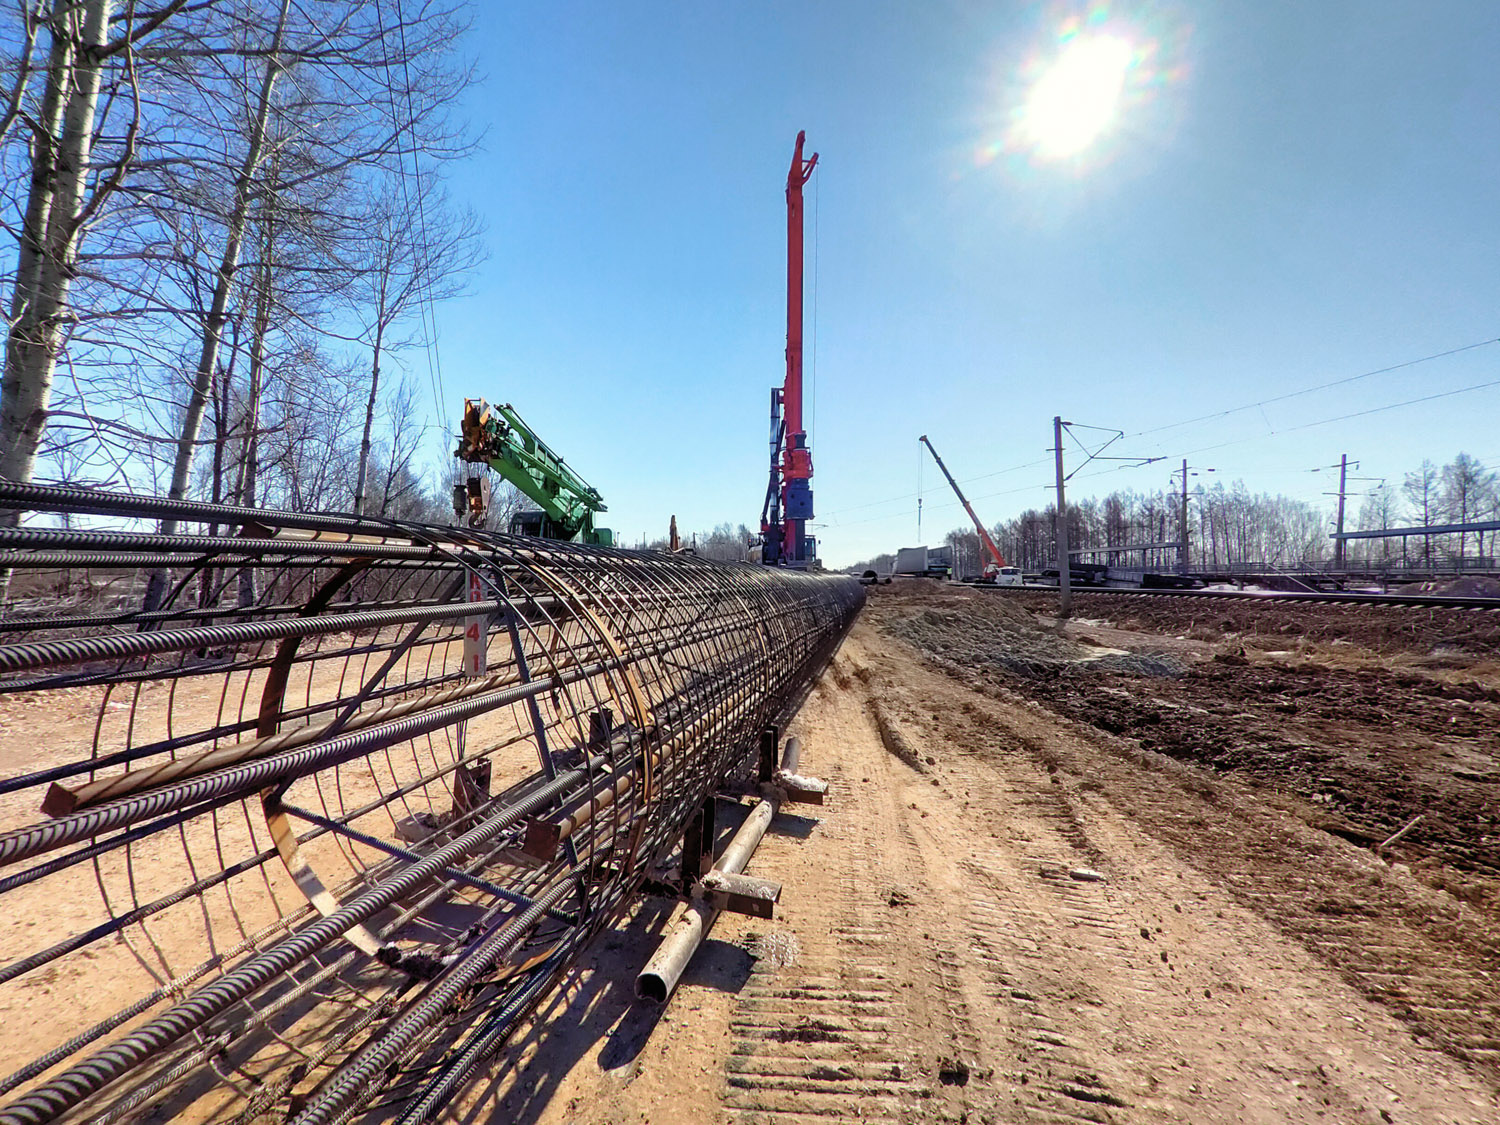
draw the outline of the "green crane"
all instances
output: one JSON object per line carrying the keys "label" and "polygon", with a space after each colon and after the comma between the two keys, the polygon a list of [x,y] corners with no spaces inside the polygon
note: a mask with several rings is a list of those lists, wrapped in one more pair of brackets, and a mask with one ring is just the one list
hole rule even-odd
{"label": "green crane", "polygon": [[[614,545],[612,530],[594,526],[594,514],[607,510],[600,493],[581,478],[526,425],[511,405],[492,406],[482,400],[465,399],[460,444],[454,455],[466,462],[488,464],[537,505],[539,510],[518,512],[511,518],[511,533],[602,546]],[[487,496],[486,479],[471,475],[467,487],[457,486],[454,506],[461,512],[466,506],[471,527],[483,522]]]}

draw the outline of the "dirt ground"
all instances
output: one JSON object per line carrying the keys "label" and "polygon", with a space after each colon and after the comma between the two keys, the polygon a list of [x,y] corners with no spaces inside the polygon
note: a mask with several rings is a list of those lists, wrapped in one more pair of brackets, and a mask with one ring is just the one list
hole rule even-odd
{"label": "dirt ground", "polygon": [[[1247,619],[1248,608],[1189,621],[1158,605],[1130,614],[1089,608],[1059,636],[1043,604],[923,584],[874,590],[866,613],[798,717],[805,771],[830,780],[828,804],[780,816],[749,870],[785,884],[774,922],[724,916],[667,1007],[634,1004],[629,991],[672,907],[656,898],[600,942],[462,1108],[461,1121],[788,1125],[846,1119],[898,1122],[1492,1122],[1500,1119],[1500,902],[1494,857],[1497,688],[1493,625],[1476,614],[1452,624],[1349,613],[1348,620]],[[1424,819],[1381,855],[1372,847],[1420,811]]]}

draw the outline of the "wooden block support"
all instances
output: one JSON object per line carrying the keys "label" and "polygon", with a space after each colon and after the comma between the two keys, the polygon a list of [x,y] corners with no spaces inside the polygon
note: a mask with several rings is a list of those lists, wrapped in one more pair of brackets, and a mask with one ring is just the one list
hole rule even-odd
{"label": "wooden block support", "polygon": [[717,908],[768,920],[773,916],[773,907],[779,900],[782,888],[781,883],[737,873],[729,873],[715,870],[704,876],[701,885]]}
{"label": "wooden block support", "polygon": [[780,737],[779,729],[774,726],[768,726],[761,731],[758,780],[766,783],[771,780],[778,766],[778,756]]}
{"label": "wooden block support", "polygon": [[774,784],[784,790],[787,802],[823,805],[828,786],[827,782],[821,779],[793,774],[781,769],[775,776]]}

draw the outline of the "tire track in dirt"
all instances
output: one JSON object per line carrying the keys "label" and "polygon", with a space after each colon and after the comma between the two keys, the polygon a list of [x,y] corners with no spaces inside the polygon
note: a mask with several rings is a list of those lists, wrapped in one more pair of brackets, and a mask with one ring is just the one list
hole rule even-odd
{"label": "tire track in dirt", "polygon": [[[798,963],[778,970],[762,959],[741,991],[730,1023],[732,1042],[726,1065],[725,1106],[742,1125],[799,1125],[850,1116],[871,1122],[901,1122],[903,1103],[926,1092],[916,1081],[900,1040],[904,1009],[894,988],[890,949],[893,936],[885,919],[874,913],[868,887],[856,874],[855,857],[870,850],[868,836],[860,824],[820,833],[820,865],[837,873],[833,886],[798,910],[798,932],[808,936]],[[835,769],[828,778],[833,794],[847,794],[850,788],[842,771]],[[853,812],[846,809],[825,818],[837,822]]]}
{"label": "tire track in dirt", "polygon": [[[1119,780],[1133,764],[1160,775],[1160,785],[1129,787],[1130,813],[1136,823],[1172,846],[1159,854],[1170,864],[1187,855],[1237,900],[1300,943],[1367,996],[1386,1005],[1422,1038],[1500,1078],[1500,1001],[1491,984],[1500,972],[1499,931],[1494,917],[1417,881],[1405,867],[1386,865],[1367,852],[1325,835],[1273,805],[1235,795],[1233,784],[1140,750],[1121,739],[1063,719],[1069,737],[1038,738],[1029,724],[1009,723],[1007,731],[1056,778],[1060,762],[1067,764],[1061,775],[1075,788],[1081,776],[1096,791],[1103,775]],[[1070,801],[1052,802],[1027,787],[1013,795],[1016,802],[1048,816],[1067,839],[1098,863]],[[1111,749],[1114,762],[1082,758],[1076,751],[1083,739]],[[1037,727],[1057,726],[1058,720],[1049,715]],[[965,777],[965,787],[980,784]]]}
{"label": "tire track in dirt", "polygon": [[[882,855],[891,873],[903,880],[891,894],[905,916],[907,992],[913,1034],[938,1085],[922,1119],[963,1121],[1112,1122],[1125,1102],[1114,1090],[1100,1045],[1076,1036],[1054,1012],[1052,997],[1078,993],[1073,983],[1058,981],[1057,955],[1046,938],[1064,926],[1084,947],[1084,957],[1110,956],[1128,970],[1129,943],[1122,936],[1123,922],[1073,886],[1057,885],[1057,902],[1017,884],[1044,871],[1061,874],[1068,868],[1061,858],[1096,855],[1085,832],[1042,784],[1014,785],[995,795],[997,776],[965,758],[938,766],[930,757],[919,757],[922,774],[888,758],[876,780],[892,808],[880,810]],[[993,865],[1001,858],[977,846],[984,838],[963,808],[954,819],[951,798],[976,791],[1035,810],[1051,831],[999,878]],[[876,716],[879,739],[889,751],[894,735],[902,746],[921,748],[932,744],[916,713],[904,720],[902,707],[880,707],[879,682],[855,646],[848,659],[855,674],[845,678],[858,704]]]}
{"label": "tire track in dirt", "polygon": [[[1458,965],[1428,941],[1392,925],[1379,900],[1383,871],[1372,875],[1377,901],[1358,901],[1354,895],[1329,895],[1326,884],[1287,873],[1240,872],[1225,876],[1235,896],[1297,938],[1368,995],[1385,1003],[1393,1012],[1411,1024],[1417,1037],[1431,1040],[1456,1057],[1473,1062],[1492,1075],[1500,1075],[1500,1007],[1491,976],[1478,976],[1466,965]],[[1441,920],[1429,915],[1429,929],[1453,929],[1463,926],[1462,918]]]}
{"label": "tire track in dirt", "polygon": [[[935,955],[945,994],[963,992],[978,1035],[976,1076],[988,1092],[966,1091],[981,1120],[1095,1121],[1275,1119],[1489,1121],[1497,1108],[1494,1086],[1455,1070],[1451,1061],[1404,1036],[1400,1025],[1351,995],[1312,958],[1325,955],[1309,933],[1292,933],[1275,915],[1295,908],[1319,918],[1312,906],[1349,875],[1348,857],[1306,847],[1314,832],[1275,809],[1223,799],[1181,766],[1092,750],[1049,718],[1038,723],[931,672],[919,673],[878,653],[861,679],[904,724],[903,737],[928,768],[907,787],[930,875],[959,864],[933,891],[942,901],[967,903],[967,949],[950,939]],[[1417,996],[1467,996],[1483,981],[1463,968],[1446,974],[1416,958],[1373,916],[1362,938],[1375,947],[1366,969],[1404,975]],[[1348,962],[1352,941],[1344,918],[1331,915],[1320,924]],[[1106,882],[1076,881],[1068,872],[1085,866],[1109,872]]]}

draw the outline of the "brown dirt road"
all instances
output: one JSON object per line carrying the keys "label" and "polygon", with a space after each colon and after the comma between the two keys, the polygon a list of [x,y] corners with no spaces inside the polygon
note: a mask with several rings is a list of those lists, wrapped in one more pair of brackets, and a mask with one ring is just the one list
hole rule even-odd
{"label": "brown dirt road", "polygon": [[[1256,776],[1178,760],[1075,716],[971,655],[948,651],[944,668],[880,629],[883,589],[798,717],[805,770],[830,780],[829,802],[812,817],[782,816],[749,868],[786,886],[776,922],[725,917],[664,1012],[631,1004],[628,988],[668,909],[656,900],[601,943],[497,1068],[494,1084],[469,1099],[463,1121],[787,1125],[850,1119],[896,1122],[1492,1122],[1500,1119],[1500,1011],[1494,898],[1466,883],[1464,895],[1316,825],[1322,806]],[[801,955],[780,969],[745,952],[754,934],[768,931],[793,936]],[[1187,640],[1163,649],[1187,666],[1212,668],[1213,645]],[[1173,680],[1109,677],[1099,685],[1131,695]],[[1093,647],[1130,647],[1116,630]]]}

